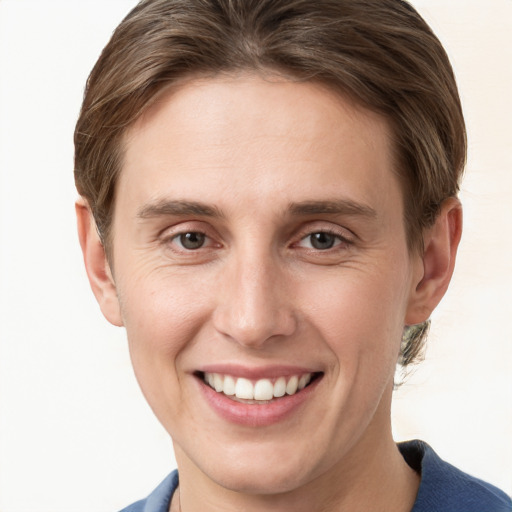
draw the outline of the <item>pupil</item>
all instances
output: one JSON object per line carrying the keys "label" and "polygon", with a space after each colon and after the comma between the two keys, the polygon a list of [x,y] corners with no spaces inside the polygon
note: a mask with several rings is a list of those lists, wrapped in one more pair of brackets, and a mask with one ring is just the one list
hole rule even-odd
{"label": "pupil", "polygon": [[312,246],[316,249],[329,249],[333,247],[335,240],[335,236],[328,233],[318,232],[320,233],[315,233],[311,235],[311,242]]}
{"label": "pupil", "polygon": [[180,241],[183,247],[187,249],[198,249],[204,244],[205,236],[204,234],[196,232],[191,232],[180,235]]}

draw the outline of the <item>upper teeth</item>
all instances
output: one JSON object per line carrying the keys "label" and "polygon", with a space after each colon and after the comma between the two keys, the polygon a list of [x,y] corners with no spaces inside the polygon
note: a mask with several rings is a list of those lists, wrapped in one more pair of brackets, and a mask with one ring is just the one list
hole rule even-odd
{"label": "upper teeth", "polygon": [[257,400],[263,400],[265,401],[284,396],[285,394],[292,395],[306,386],[311,381],[312,373],[287,377],[279,377],[273,382],[269,379],[260,379],[254,382],[245,378],[238,378],[227,375],[205,372],[204,379],[207,384],[218,392],[230,396],[235,396],[240,399]]}

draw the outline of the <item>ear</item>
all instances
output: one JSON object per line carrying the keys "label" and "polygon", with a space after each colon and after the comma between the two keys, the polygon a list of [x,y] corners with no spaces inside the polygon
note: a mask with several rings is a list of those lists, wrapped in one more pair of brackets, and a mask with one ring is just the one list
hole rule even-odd
{"label": "ear", "polygon": [[75,204],[79,239],[83,255],[86,270],[92,290],[97,300],[101,310],[106,319],[115,326],[123,326],[118,296],[112,273],[107,259],[104,247],[100,239],[92,213],[85,199],[81,198]]}
{"label": "ear", "polygon": [[455,263],[456,255],[462,232],[462,208],[460,202],[457,198],[449,198],[442,204],[440,212],[434,224],[425,234],[423,238],[424,244],[424,253],[417,256],[418,260],[416,267],[413,285],[405,321],[406,325],[412,325],[421,323],[427,320],[446,292],[452,276]]}

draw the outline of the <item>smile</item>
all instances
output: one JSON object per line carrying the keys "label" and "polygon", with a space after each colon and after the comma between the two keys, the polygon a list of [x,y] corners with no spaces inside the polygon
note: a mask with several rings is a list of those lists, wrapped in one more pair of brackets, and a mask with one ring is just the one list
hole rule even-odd
{"label": "smile", "polygon": [[304,369],[287,367],[255,368],[242,368],[237,366],[223,365],[216,365],[216,367],[194,372],[195,381],[199,384],[199,389],[206,401],[216,414],[230,423],[252,428],[269,426],[280,423],[315,401],[310,399],[314,395],[324,376],[324,372],[308,371]]}
{"label": "smile", "polygon": [[203,376],[204,382],[218,393],[221,393],[233,399],[237,399],[257,403],[267,403],[275,398],[280,398],[286,395],[294,395],[299,391],[305,388],[311,382],[315,375],[311,373],[289,376],[283,376],[272,379],[265,378],[254,381],[245,378],[222,374],[205,372]]}

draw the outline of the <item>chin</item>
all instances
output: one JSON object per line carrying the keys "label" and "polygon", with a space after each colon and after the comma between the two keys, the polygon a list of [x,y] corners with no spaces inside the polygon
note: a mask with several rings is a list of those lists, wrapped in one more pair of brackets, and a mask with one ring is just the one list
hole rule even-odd
{"label": "chin", "polygon": [[320,460],[315,461],[307,450],[296,450],[301,445],[296,442],[288,444],[284,442],[277,446],[273,443],[266,443],[262,440],[240,446],[232,444],[228,447],[224,446],[218,453],[211,453],[211,457],[205,460],[203,451],[202,457],[195,460],[202,460],[197,465],[208,478],[225,489],[236,492],[257,495],[273,495],[286,493],[303,486],[316,477],[322,471],[319,467]]}
{"label": "chin", "polygon": [[302,469],[288,465],[278,466],[271,466],[263,461],[261,464],[234,464],[229,467],[223,468],[218,467],[211,473],[207,476],[221,486],[231,491],[248,494],[261,495],[273,495],[286,493],[303,486],[307,478]]}

